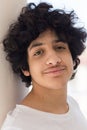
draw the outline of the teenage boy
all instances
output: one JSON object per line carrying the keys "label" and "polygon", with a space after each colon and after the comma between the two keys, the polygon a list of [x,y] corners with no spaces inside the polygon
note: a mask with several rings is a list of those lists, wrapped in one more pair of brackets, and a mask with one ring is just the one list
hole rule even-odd
{"label": "teenage boy", "polygon": [[87,35],[85,29],[82,27],[76,27],[76,20],[78,19],[75,15],[74,11],[68,12],[63,11],[65,10],[56,10],[51,7],[53,6],[46,3],[41,3],[37,5],[31,3],[23,8],[21,13],[16,23],[12,24],[6,37],[3,42],[5,50],[7,54],[7,58],[11,63],[13,69],[15,73],[19,74],[25,83],[28,88],[32,82],[33,87],[31,91],[20,104],[17,104],[15,109],[8,114],[4,124],[1,130],[87,130],[87,122],[80,110],[79,106],[75,100],[67,95],[67,84],[70,79],[74,78],[76,69],[80,62],[78,56],[82,53],[85,48],[84,43]]}

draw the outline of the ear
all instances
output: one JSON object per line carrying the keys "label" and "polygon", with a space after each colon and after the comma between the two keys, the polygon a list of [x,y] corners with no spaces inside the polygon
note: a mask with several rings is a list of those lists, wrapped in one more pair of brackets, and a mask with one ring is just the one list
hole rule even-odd
{"label": "ear", "polygon": [[75,71],[76,64],[75,60],[73,63],[73,68]]}
{"label": "ear", "polygon": [[22,70],[23,74],[26,76],[30,76],[30,72],[27,70]]}

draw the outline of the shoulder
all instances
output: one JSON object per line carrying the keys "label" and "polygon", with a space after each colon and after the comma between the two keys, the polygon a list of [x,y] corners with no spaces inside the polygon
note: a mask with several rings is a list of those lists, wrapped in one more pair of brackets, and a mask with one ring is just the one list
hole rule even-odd
{"label": "shoulder", "polygon": [[68,95],[67,102],[69,106],[70,111],[73,113],[82,113],[80,109],[80,107],[78,103],[73,97],[69,96]]}
{"label": "shoulder", "polygon": [[15,120],[16,119],[12,116],[11,115],[12,111],[10,111],[7,115],[5,120],[1,128],[1,130],[21,130],[16,128],[17,127],[12,126],[12,125]]}
{"label": "shoulder", "polygon": [[[71,115],[76,117],[75,118],[77,117],[78,119],[82,119],[82,122],[86,120],[86,119],[83,113],[82,112],[80,107],[78,103],[74,98],[70,97],[68,97],[68,101],[71,113],[73,114]],[[87,124],[87,121],[86,122]]]}
{"label": "shoulder", "polygon": [[68,96],[67,101],[68,102],[70,106],[74,106],[79,107],[79,106],[78,102],[73,98],[74,97]]}
{"label": "shoulder", "polygon": [[19,124],[22,124],[27,121],[25,120],[23,120],[25,114],[26,117],[27,113],[27,108],[24,106],[20,105],[16,105],[16,106],[12,111],[8,112],[8,113],[4,122],[2,126],[1,130],[22,130],[19,126]]}

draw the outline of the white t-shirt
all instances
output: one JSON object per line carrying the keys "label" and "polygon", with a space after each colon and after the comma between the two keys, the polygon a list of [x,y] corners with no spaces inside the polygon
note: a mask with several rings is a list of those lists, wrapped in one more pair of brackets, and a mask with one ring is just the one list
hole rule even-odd
{"label": "white t-shirt", "polygon": [[83,115],[82,114],[80,110],[78,105],[75,100],[70,97],[68,97],[69,111],[67,113],[63,114],[54,114],[50,113],[37,110],[23,105],[16,105],[16,107],[13,111],[9,112],[1,130],[87,130],[87,122]]}

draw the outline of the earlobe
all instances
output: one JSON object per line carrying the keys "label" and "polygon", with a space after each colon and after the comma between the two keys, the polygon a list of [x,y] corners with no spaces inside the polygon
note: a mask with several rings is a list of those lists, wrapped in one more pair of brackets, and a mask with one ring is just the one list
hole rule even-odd
{"label": "earlobe", "polygon": [[30,76],[30,75],[29,71],[25,70],[22,70],[23,74],[26,76]]}

